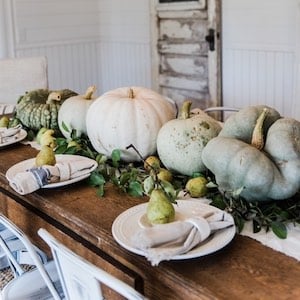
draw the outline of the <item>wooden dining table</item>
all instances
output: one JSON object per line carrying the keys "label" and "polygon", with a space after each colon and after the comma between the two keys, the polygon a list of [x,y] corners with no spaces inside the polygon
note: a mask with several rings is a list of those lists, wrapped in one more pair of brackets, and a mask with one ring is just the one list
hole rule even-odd
{"label": "wooden dining table", "polygon": [[[150,299],[232,299],[300,299],[300,263],[295,259],[273,250],[248,237],[236,234],[232,241],[222,249],[207,255],[190,259],[165,261],[161,262],[158,266],[152,266],[143,255],[133,253],[120,246],[115,240],[112,234],[112,225],[115,219],[123,212],[134,206],[148,201],[147,197],[137,198],[129,196],[114,186],[108,184],[105,188],[105,193],[103,197],[97,196],[96,189],[88,185],[85,180],[56,188],[41,189],[28,195],[21,195],[15,192],[9,185],[5,175],[9,168],[19,162],[35,157],[38,151],[30,146],[19,143],[0,149],[0,210],[29,236],[35,244],[45,251],[50,256],[50,250],[37,234],[37,230],[42,227],[46,229],[67,246],[80,255],[131,285]],[[109,294],[106,299],[117,299],[116,295]]]}

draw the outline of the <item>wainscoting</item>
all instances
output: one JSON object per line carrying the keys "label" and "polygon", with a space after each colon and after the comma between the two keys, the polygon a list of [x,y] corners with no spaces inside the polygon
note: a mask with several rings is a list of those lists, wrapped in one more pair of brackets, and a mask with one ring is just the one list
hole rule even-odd
{"label": "wainscoting", "polygon": [[96,84],[98,96],[108,90],[122,86],[137,85],[151,88],[151,50],[149,0],[130,0],[130,5],[125,5],[124,0],[50,0],[0,0],[0,7],[4,9],[0,13],[1,21],[7,29],[0,32],[0,41],[5,41],[6,48],[0,54],[0,58],[4,56],[16,57],[45,55],[48,59],[49,89],[69,88],[83,94],[87,87]]}

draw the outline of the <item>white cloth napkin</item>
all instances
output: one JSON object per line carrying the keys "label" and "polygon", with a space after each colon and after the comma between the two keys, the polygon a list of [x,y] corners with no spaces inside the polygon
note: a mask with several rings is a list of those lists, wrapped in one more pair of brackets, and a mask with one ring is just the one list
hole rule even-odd
{"label": "white cloth napkin", "polygon": [[135,234],[132,239],[133,246],[143,251],[150,262],[154,267],[164,260],[169,260],[176,255],[185,254],[205,240],[215,231],[234,225],[232,218],[229,218],[227,214],[223,212],[217,212],[206,218],[198,216],[182,221],[177,221],[165,224],[160,224],[150,227],[142,229]]}
{"label": "white cloth napkin", "polygon": [[14,112],[15,108],[15,104],[12,104],[0,103],[0,115],[8,114],[12,114]]}
{"label": "white cloth napkin", "polygon": [[14,190],[23,195],[31,193],[50,183],[59,182],[73,179],[74,178],[85,175],[91,172],[91,168],[93,168],[94,164],[92,161],[82,160],[78,159],[78,160],[70,162],[64,162],[56,163],[55,166],[46,165],[41,167],[36,168],[32,168],[23,172],[18,173],[14,176],[10,182],[10,185]]}
{"label": "white cloth napkin", "polygon": [[0,128],[0,144],[9,142],[15,140],[17,138],[16,136],[20,131],[22,127],[21,125],[17,125],[17,126],[11,128],[1,127]]}

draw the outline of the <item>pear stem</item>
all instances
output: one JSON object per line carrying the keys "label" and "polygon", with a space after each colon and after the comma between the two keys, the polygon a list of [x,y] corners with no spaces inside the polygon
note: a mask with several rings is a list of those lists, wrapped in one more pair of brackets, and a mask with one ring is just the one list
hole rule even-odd
{"label": "pear stem", "polygon": [[263,128],[264,122],[266,118],[268,113],[268,109],[266,108],[265,107],[259,116],[256,122],[252,135],[251,145],[260,150],[264,148],[264,143]]}

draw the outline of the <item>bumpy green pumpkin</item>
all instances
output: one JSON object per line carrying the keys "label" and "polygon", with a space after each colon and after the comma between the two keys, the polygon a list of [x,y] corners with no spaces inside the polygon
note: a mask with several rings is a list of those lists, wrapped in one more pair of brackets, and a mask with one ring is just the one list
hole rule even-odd
{"label": "bumpy green pumpkin", "polygon": [[27,92],[25,95],[21,96],[16,106],[16,116],[22,123],[22,124],[31,129],[37,131],[43,127],[51,129],[58,130],[58,112],[61,105],[67,98],[77,95],[77,93],[67,89],[56,91],[51,91],[47,89],[38,89]]}
{"label": "bumpy green pumpkin", "polygon": [[191,101],[185,101],[182,106],[181,111],[178,118],[169,121],[163,125],[158,134],[157,141],[157,151],[160,159],[165,166],[174,172],[190,176],[194,173],[206,170],[201,158],[201,154],[202,150],[210,139],[218,135],[221,129],[219,122],[209,116],[201,110],[195,116],[190,115]]}
{"label": "bumpy green pumpkin", "polygon": [[276,110],[266,106],[253,106],[244,109],[232,116],[226,121],[222,130],[218,136],[208,142],[202,153],[202,159],[207,168],[215,175],[216,181],[221,192],[232,192],[241,191],[240,196],[249,201],[283,200],[293,196],[300,188],[300,122],[294,119],[288,118],[282,118]]}

